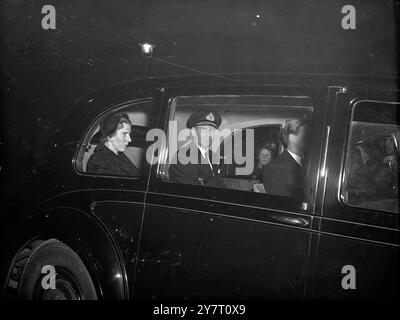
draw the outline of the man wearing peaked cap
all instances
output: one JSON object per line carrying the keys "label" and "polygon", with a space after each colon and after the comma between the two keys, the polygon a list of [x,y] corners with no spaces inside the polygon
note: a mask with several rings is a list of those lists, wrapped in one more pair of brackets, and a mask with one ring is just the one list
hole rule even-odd
{"label": "man wearing peaked cap", "polygon": [[[220,170],[217,163],[212,163],[213,157],[210,149],[216,131],[219,127],[222,120],[220,114],[212,110],[206,110],[202,109],[195,112],[190,116],[187,122],[187,126],[191,131],[191,140],[183,145],[178,151],[176,164],[171,164],[169,170],[169,176],[172,181],[181,183],[199,185],[204,185],[226,188],[220,175]],[[190,158],[189,162],[182,163],[182,157]]]}
{"label": "man wearing peaked cap", "polygon": [[203,125],[206,126],[211,126],[218,129],[221,123],[221,116],[217,112],[209,110],[200,110],[195,112],[189,117],[189,118],[187,122],[187,127],[190,128]]}

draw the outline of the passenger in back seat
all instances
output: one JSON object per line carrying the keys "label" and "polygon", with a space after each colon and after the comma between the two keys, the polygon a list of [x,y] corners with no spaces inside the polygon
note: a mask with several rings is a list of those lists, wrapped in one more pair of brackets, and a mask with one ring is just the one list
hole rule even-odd
{"label": "passenger in back seat", "polygon": [[100,123],[101,138],[99,146],[98,146],[90,157],[87,164],[87,173],[114,175],[125,176],[139,176],[140,172],[124,153],[131,139],[130,135],[131,131],[131,123],[126,113],[120,113],[109,116]]}
{"label": "passenger in back seat", "polygon": [[263,170],[263,181],[264,187],[267,193],[296,198],[301,198],[303,194],[303,159],[306,142],[307,124],[304,119],[295,119],[287,122],[281,132],[281,139],[285,149],[281,154],[266,165]]}
{"label": "passenger in back seat", "polygon": [[264,166],[268,164],[271,160],[275,158],[277,154],[276,149],[275,143],[265,143],[258,148],[256,157],[257,161],[254,172],[253,177],[253,179],[258,179],[256,180],[262,181],[263,172]]}

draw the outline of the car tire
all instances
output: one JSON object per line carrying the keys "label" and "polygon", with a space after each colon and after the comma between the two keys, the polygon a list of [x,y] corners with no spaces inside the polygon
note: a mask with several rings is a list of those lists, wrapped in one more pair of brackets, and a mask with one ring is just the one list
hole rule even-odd
{"label": "car tire", "polygon": [[[37,246],[28,259],[23,269],[18,285],[18,299],[27,300],[97,300],[97,295],[95,287],[89,272],[80,258],[73,250],[62,242],[55,239],[50,239]],[[55,275],[55,279],[51,277]]]}

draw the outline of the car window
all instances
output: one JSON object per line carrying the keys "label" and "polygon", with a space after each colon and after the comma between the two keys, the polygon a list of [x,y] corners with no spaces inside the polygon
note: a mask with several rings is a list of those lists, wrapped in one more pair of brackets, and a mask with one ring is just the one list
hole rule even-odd
{"label": "car window", "polygon": [[[292,154],[288,153],[281,137],[283,129],[288,127],[289,123],[298,123],[307,128],[311,127],[313,108],[310,99],[306,97],[236,96],[187,96],[174,98],[171,103],[169,121],[168,138],[164,148],[162,164],[159,166],[158,173],[164,181],[186,184],[190,184],[252,192],[265,193],[293,197],[302,190],[303,171],[307,161],[304,150],[307,145],[292,150]],[[208,153],[208,159],[201,163],[203,156],[198,143],[193,141],[202,134],[192,128],[188,128],[188,123],[193,116],[200,124],[203,117],[217,118],[219,114],[221,118],[219,127],[213,130],[213,138]],[[291,148],[293,140],[300,145],[301,128],[298,133],[293,127],[294,132],[290,132]],[[197,156],[189,160],[185,157],[190,154],[192,150],[197,151]],[[307,141],[306,133],[303,140]],[[199,111],[201,116],[195,116]],[[201,114],[204,109],[205,114]]]}
{"label": "car window", "polygon": [[362,101],[354,104],[350,126],[346,159],[343,174],[343,181],[341,189],[341,197],[345,204],[355,207],[399,213],[398,174],[400,126],[398,120],[399,103],[378,102],[370,101]]}
{"label": "car window", "polygon": [[[89,174],[98,175],[123,176],[140,176],[149,168],[149,164],[146,160],[146,151],[149,144],[146,140],[147,133],[153,126],[152,110],[153,104],[151,100],[135,102],[116,107],[97,118],[87,131],[78,153],[76,161],[76,167],[78,171]],[[104,132],[115,136],[114,129],[118,128],[114,123],[103,125],[103,132],[101,129],[101,123],[106,123],[105,119],[111,119],[115,117],[119,118],[121,114],[128,118],[129,126],[130,132],[123,132],[126,136],[122,142],[122,149],[113,151],[107,147],[106,138]],[[125,128],[124,124],[118,126]]]}

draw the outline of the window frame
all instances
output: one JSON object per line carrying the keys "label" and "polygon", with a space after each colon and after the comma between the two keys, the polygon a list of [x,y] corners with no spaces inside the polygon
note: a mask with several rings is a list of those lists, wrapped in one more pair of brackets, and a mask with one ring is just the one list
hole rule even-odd
{"label": "window frame", "polygon": [[299,86],[283,86],[253,86],[245,87],[231,86],[191,88],[182,87],[166,89],[164,102],[162,108],[164,117],[160,123],[163,129],[167,130],[169,121],[171,114],[171,104],[173,99],[180,96],[227,96],[231,95],[238,96],[255,96],[287,98],[294,98],[299,99],[297,106],[312,107],[312,132],[316,133],[309,142],[310,146],[314,142],[318,142],[318,146],[309,161],[315,161],[316,165],[312,168],[307,164],[307,174],[311,175],[307,178],[308,186],[306,191],[307,195],[303,202],[297,199],[276,195],[229,189],[228,196],[225,189],[218,188],[207,186],[200,186],[175,183],[163,181],[157,175],[159,171],[159,164],[156,164],[151,176],[150,187],[149,191],[153,193],[167,194],[173,196],[205,200],[242,206],[259,208],[270,211],[279,211],[283,212],[309,215],[315,213],[315,206],[317,194],[318,176],[317,171],[319,170],[322,147],[324,125],[326,118],[326,103],[327,87]]}
{"label": "window frame", "polygon": [[396,88],[386,90],[372,89],[365,85],[361,87],[331,87],[328,99],[328,120],[326,125],[329,133],[325,135],[327,139],[326,145],[327,149],[325,175],[321,176],[318,191],[318,202],[321,219],[318,223],[320,232],[324,233],[377,242],[385,244],[393,244],[398,245],[399,217],[397,213],[382,212],[375,210],[349,207],[340,200],[340,184],[343,178],[343,170],[350,123],[352,106],[358,101],[365,100],[370,100],[378,102],[398,102],[399,92]]}
{"label": "window frame", "polygon": [[374,212],[378,211],[384,214],[396,214],[400,215],[400,212],[391,211],[387,211],[376,208],[370,208],[352,205],[347,203],[344,198],[343,191],[346,191],[347,180],[345,184],[345,172],[347,168],[348,153],[351,141],[350,140],[350,136],[352,132],[352,125],[355,109],[358,105],[362,103],[369,102],[383,104],[390,104],[399,105],[400,109],[400,102],[388,101],[384,101],[369,99],[358,99],[351,103],[350,104],[350,117],[347,126],[346,139],[344,149],[343,159],[340,171],[340,175],[337,198],[341,205],[357,210],[365,210]]}
{"label": "window frame", "polygon": [[118,179],[139,180],[145,176],[147,176],[150,169],[150,164],[148,169],[140,176],[121,176],[113,175],[95,174],[80,170],[78,162],[79,155],[86,144],[94,137],[92,136],[87,140],[89,133],[94,132],[94,126],[99,125],[100,121],[109,115],[117,112],[124,109],[129,108],[134,108],[135,105],[148,102],[152,102],[152,107],[149,114],[151,116],[156,108],[155,101],[156,101],[154,97],[149,96],[144,98],[129,99],[125,101],[114,104],[108,107],[94,117],[86,128],[83,135],[82,135],[73,157],[73,168],[75,172],[78,176],[90,177],[97,178]]}

